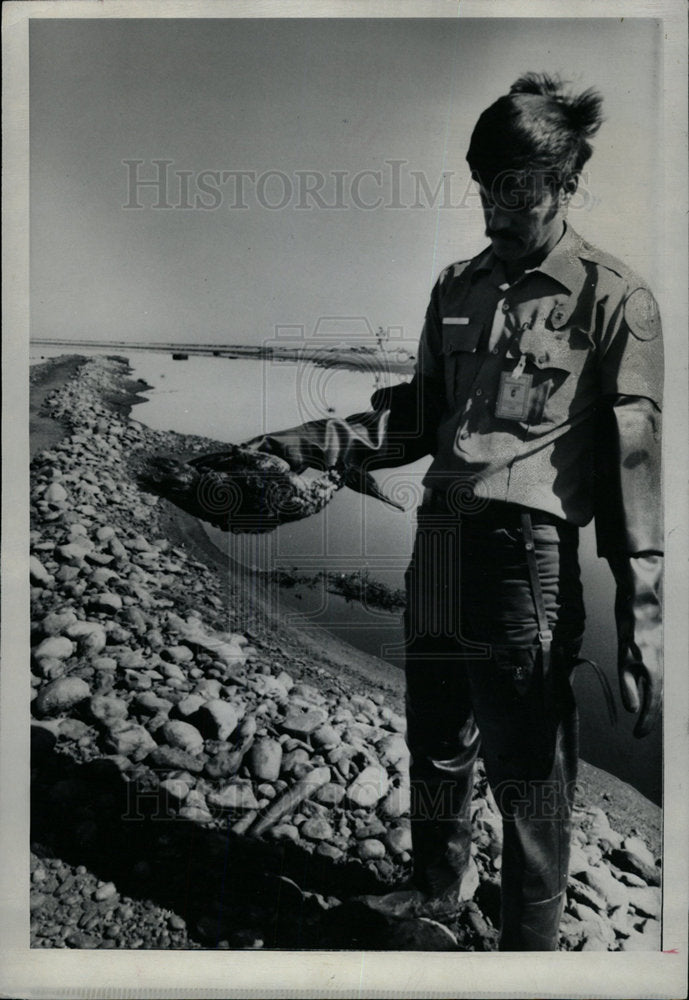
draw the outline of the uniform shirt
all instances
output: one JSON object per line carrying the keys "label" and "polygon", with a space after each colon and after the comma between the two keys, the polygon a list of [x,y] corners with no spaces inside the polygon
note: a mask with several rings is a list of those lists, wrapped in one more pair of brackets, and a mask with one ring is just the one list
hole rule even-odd
{"label": "uniform shirt", "polygon": [[[540,265],[509,284],[503,267],[490,248],[470,260],[451,265],[442,272],[434,288],[421,337],[416,380],[443,397],[432,463],[423,483],[437,490],[466,489],[476,496],[545,510],[579,526],[588,523],[593,515],[594,450],[597,408],[605,397],[643,397],[660,410],[662,399],[662,341],[657,306],[645,283],[613,257],[589,245],[568,226],[561,239]],[[506,419],[496,414],[502,374],[514,371],[520,361],[530,381],[526,412],[521,419]]]}

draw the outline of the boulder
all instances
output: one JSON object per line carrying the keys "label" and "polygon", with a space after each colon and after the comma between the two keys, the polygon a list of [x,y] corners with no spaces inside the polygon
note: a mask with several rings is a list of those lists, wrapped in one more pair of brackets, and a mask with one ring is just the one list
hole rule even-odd
{"label": "boulder", "polygon": [[163,741],[171,747],[176,748],[191,754],[197,754],[203,750],[204,740],[198,729],[187,722],[176,720],[170,720],[163,725],[160,730]]}
{"label": "boulder", "polygon": [[358,843],[357,850],[358,855],[363,861],[372,860],[377,860],[385,857],[386,851],[385,846],[382,841],[374,838],[367,838],[362,840]]}
{"label": "boulder", "polygon": [[120,729],[115,722],[111,727],[106,740],[108,748],[115,754],[127,757],[134,762],[139,762],[144,760],[156,746],[154,739],[144,727],[139,725],[123,722]]}
{"label": "boulder", "polygon": [[34,585],[45,586],[53,580],[52,576],[37,557],[33,555],[30,558],[29,572],[30,570],[30,580]]}
{"label": "boulder", "polygon": [[374,805],[387,795],[389,784],[387,773],[380,765],[370,765],[362,770],[358,776],[347,789],[346,796],[349,803],[356,807],[367,808]]}
{"label": "boulder", "polygon": [[33,654],[36,661],[40,661],[43,658],[48,658],[60,660],[66,659],[72,656],[74,652],[74,645],[70,639],[65,636],[59,635],[54,635],[46,638],[34,649]]}
{"label": "boulder", "polygon": [[60,677],[41,688],[33,704],[35,712],[40,716],[46,716],[57,715],[72,708],[89,697],[91,693],[88,684],[80,677]]}
{"label": "boulder", "polygon": [[209,806],[220,809],[254,810],[258,808],[258,803],[250,783],[243,783],[237,782],[226,786],[222,790],[210,792],[207,799]]}
{"label": "boulder", "polygon": [[286,716],[279,725],[283,731],[301,738],[306,738],[323,724],[327,718],[327,712],[322,707],[316,706],[309,707],[290,704]]}
{"label": "boulder", "polygon": [[406,785],[402,785],[397,787],[393,787],[389,792],[382,803],[380,809],[381,815],[390,818],[398,818],[409,813],[411,806],[410,788]]}
{"label": "boulder", "polygon": [[239,714],[236,708],[232,703],[218,699],[214,699],[205,702],[198,711],[198,724],[202,731],[208,734],[209,738],[226,741],[235,730],[239,720]]}
{"label": "boulder", "polygon": [[376,748],[382,764],[386,766],[394,766],[401,763],[405,765],[409,762],[409,751],[405,739],[398,733],[392,735],[386,736],[377,743]]}
{"label": "boulder", "polygon": [[333,831],[331,826],[323,817],[315,816],[304,821],[299,830],[300,836],[310,840],[317,841],[330,840],[333,836]]}
{"label": "boulder", "polygon": [[276,781],[280,775],[283,752],[281,744],[277,740],[265,738],[255,741],[247,754],[249,770],[258,781]]}

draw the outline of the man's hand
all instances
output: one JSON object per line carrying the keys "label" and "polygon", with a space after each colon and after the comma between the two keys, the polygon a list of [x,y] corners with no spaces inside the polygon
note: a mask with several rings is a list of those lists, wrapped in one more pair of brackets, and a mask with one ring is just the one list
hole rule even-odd
{"label": "man's hand", "polygon": [[662,665],[662,621],[659,593],[662,570],[662,557],[656,554],[630,558],[611,563],[617,582],[617,593],[615,610],[618,634],[618,668],[621,698],[626,710],[639,715],[633,730],[635,737],[642,738],[652,730],[660,713],[662,702],[663,672]]}
{"label": "man's hand", "polygon": [[637,643],[633,638],[624,642],[620,636],[618,668],[621,698],[626,710],[639,715],[633,731],[635,737],[642,738],[652,730],[659,716],[662,702],[663,679],[661,650],[662,630],[657,628],[658,635],[650,642],[650,636],[644,635],[641,641]]}

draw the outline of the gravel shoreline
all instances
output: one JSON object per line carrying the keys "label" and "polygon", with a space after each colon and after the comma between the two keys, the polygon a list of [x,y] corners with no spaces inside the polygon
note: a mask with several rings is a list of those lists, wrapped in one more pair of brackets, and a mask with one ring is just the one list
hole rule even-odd
{"label": "gravel shoreline", "polygon": [[[32,370],[31,618],[32,636],[32,819],[31,940],[34,947],[111,948],[331,948],[492,950],[499,902],[500,822],[484,776],[478,773],[473,802],[475,836],[465,901],[452,919],[403,919],[385,917],[356,897],[382,891],[410,875],[409,795],[401,681],[381,663],[325,633],[284,626],[272,605],[269,591],[232,565],[213,547],[199,523],[140,488],[137,475],[154,452],[184,457],[223,447],[219,442],[145,428],[127,416],[142,386],[132,381],[125,358],[58,358]],[[651,950],[660,947],[660,811],[628,786],[585,764],[579,786],[570,885],[560,947],[569,950]]]}

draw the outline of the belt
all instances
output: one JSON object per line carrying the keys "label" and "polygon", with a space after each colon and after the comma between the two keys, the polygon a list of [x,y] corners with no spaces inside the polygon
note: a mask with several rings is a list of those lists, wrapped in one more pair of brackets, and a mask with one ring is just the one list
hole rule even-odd
{"label": "belt", "polygon": [[470,503],[458,507],[449,499],[444,491],[436,490],[431,487],[425,487],[423,496],[422,509],[432,513],[454,514],[463,521],[475,522],[497,527],[522,527],[522,516],[525,511],[529,513],[532,525],[552,525],[577,530],[564,519],[549,512],[508,502],[476,498],[474,510]]}

